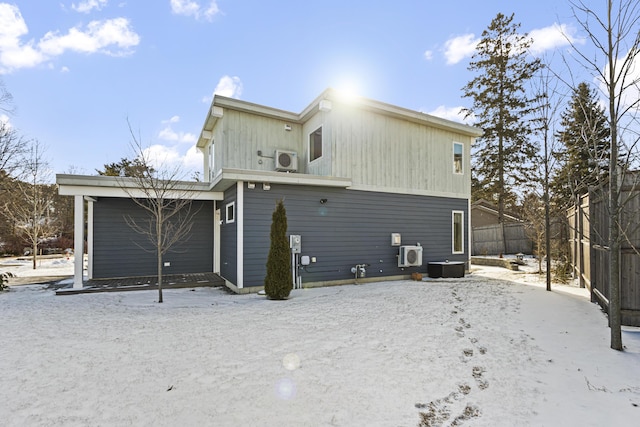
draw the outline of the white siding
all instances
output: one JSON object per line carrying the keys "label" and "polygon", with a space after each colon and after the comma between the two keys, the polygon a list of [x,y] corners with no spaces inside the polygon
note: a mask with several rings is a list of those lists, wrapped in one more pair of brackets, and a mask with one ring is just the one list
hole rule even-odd
{"label": "white siding", "polygon": [[[439,195],[449,197],[470,198],[470,146],[474,138],[452,130],[443,130],[418,121],[380,113],[366,108],[356,108],[345,103],[333,102],[331,111],[319,111],[306,115],[303,123],[225,108],[223,117],[219,120],[213,130],[215,147],[214,176],[223,168],[264,171],[273,171],[275,166],[274,153],[276,149],[289,150],[298,152],[298,173],[349,178],[353,181],[353,188],[380,191]],[[321,126],[323,134],[323,156],[309,163],[309,134]],[[464,147],[463,174],[455,174],[453,168],[453,141],[462,143]]]}
{"label": "white siding", "polygon": [[[332,126],[332,138],[334,142],[333,165],[334,175],[342,177],[350,177],[355,185],[419,190],[468,195],[470,190],[469,157],[471,138],[456,133],[445,131],[408,121],[334,103],[334,109],[329,120]],[[464,155],[464,174],[453,174],[452,141],[462,142],[465,146]]]}
{"label": "white siding", "polygon": [[[276,149],[292,150],[300,154],[302,149],[301,126],[297,124],[247,113],[225,109],[223,120],[223,131],[220,137],[219,132],[215,132],[216,156],[216,168],[226,168],[273,171],[275,167],[273,156]],[[284,129],[286,124],[290,125],[291,130]],[[257,155],[260,150],[263,156]]]}

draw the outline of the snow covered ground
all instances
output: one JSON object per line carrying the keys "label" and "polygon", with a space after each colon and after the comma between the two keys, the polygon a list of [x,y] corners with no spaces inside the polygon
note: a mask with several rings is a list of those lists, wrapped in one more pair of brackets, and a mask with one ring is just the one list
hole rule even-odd
{"label": "snow covered ground", "polygon": [[33,263],[31,258],[23,257],[0,258],[0,272],[12,273],[15,277],[10,280],[10,284],[19,284],[31,282],[40,279],[48,279],[73,276],[74,266],[74,258],[72,254],[69,258],[61,255],[57,256],[39,257],[36,263],[37,268],[33,270]]}
{"label": "snow covered ground", "polygon": [[40,285],[20,285],[0,295],[0,419],[5,426],[143,425],[288,426],[403,426],[432,425],[521,426],[635,426],[640,418],[640,329],[624,328],[625,353],[610,350],[606,317],[581,288],[554,285],[554,292],[546,292],[536,276],[495,268],[474,266],[474,272],[463,279],[387,282],[293,291],[289,301],[270,301],[259,295],[231,295],[220,289],[206,288],[165,290],[165,304],[156,304],[157,291],[149,291],[58,296]]}

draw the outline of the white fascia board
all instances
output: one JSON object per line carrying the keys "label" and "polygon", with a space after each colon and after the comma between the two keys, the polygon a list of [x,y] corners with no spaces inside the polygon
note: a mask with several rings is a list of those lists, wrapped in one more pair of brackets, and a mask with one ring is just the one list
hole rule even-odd
{"label": "white fascia board", "polygon": [[292,112],[249,102],[233,98],[229,98],[216,95],[213,102],[215,106],[238,111],[246,112],[266,117],[284,120],[284,121],[296,123],[300,123],[300,115]]}
{"label": "white fascia board", "polygon": [[[106,187],[78,186],[62,185],[58,185],[60,195],[64,196],[89,195],[94,197],[135,198],[148,198],[148,194],[139,189]],[[189,191],[181,190],[167,193],[167,198],[174,198],[196,200],[223,200],[224,196],[222,192],[208,191]]]}
{"label": "white fascia board", "polygon": [[334,89],[330,88],[326,90],[317,98],[299,115],[302,121],[314,114],[322,107],[321,103],[326,100],[339,104],[346,104],[354,108],[373,111],[379,114],[393,117],[464,135],[473,138],[477,138],[483,135],[483,130],[479,128],[409,109],[378,101],[363,97],[350,97],[346,98]]}
{"label": "white fascia board", "polygon": [[[72,196],[79,195],[87,195],[97,197],[113,197],[126,198],[130,197],[141,198],[147,198],[148,194],[135,185],[135,180],[117,177],[95,176],[71,175],[57,175],[56,180],[59,194]],[[222,200],[224,195],[220,192],[213,192],[209,190],[209,183],[199,182],[179,182],[176,186],[175,191],[170,191],[167,193],[170,198],[173,193],[175,198],[185,198],[195,200]]]}
{"label": "white fascia board", "polygon": [[258,171],[238,169],[223,169],[222,171],[211,184],[211,188],[214,189],[219,186],[224,186],[224,182],[235,182],[239,181],[256,182],[264,182],[272,184],[279,184],[302,185],[331,187],[346,188],[352,186],[352,180],[349,178],[345,178],[321,176],[297,173],[289,173],[270,171]]}

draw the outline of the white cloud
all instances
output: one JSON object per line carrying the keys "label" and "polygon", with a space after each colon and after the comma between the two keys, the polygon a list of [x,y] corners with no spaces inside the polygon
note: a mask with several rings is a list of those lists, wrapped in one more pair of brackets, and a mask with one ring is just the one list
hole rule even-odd
{"label": "white cloud", "polygon": [[183,143],[195,143],[197,139],[195,135],[191,133],[177,132],[170,127],[172,126],[167,126],[161,130],[158,135],[159,138],[168,141],[173,141]]}
{"label": "white cloud", "polygon": [[0,114],[0,128],[5,131],[11,129],[12,127],[9,116],[8,116],[5,114]]}
{"label": "white cloud", "polygon": [[238,98],[242,95],[243,86],[241,81],[239,77],[235,76],[231,77],[225,74],[219,81],[214,91],[214,95],[219,95],[232,98]]}
{"label": "white cloud", "polygon": [[10,71],[16,68],[29,67],[37,65],[45,60],[44,55],[33,47],[33,43],[31,41],[23,45],[20,41],[20,37],[28,33],[28,28],[17,6],[12,5],[5,3],[0,3],[0,74]]}
{"label": "white cloud", "polygon": [[168,146],[159,144],[155,144],[144,149],[143,152],[145,156],[156,170],[169,172],[178,171],[184,176],[177,176],[178,179],[190,179],[195,172],[202,171],[203,161],[202,154],[193,146],[182,155],[177,146]]}
{"label": "white cloud", "polygon": [[239,77],[235,76],[231,77],[231,76],[226,75],[221,77],[216,86],[212,95],[210,96],[205,96],[201,99],[203,103],[210,103],[215,95],[219,95],[227,97],[239,99],[242,93],[243,89],[243,85]]}
{"label": "white cloud", "polygon": [[472,56],[480,39],[476,38],[474,34],[467,34],[459,36],[450,39],[445,42],[445,56],[447,60],[447,64],[452,65],[462,61],[464,58]]}
{"label": "white cloud", "polygon": [[173,14],[187,16],[192,16],[197,19],[203,19],[211,21],[215,15],[217,15],[220,11],[215,0],[209,2],[208,6],[203,6],[200,2],[192,0],[170,0],[171,9]]}
{"label": "white cloud", "polygon": [[124,55],[130,53],[130,49],[138,45],[140,41],[140,37],[131,29],[129,20],[125,18],[116,18],[103,21],[93,21],[89,23],[84,31],[76,27],[71,28],[68,33],[64,35],[60,35],[56,32],[48,32],[37,45],[43,53],[49,56],[58,56],[68,50],[86,53],[94,53],[98,52],[116,56]]}
{"label": "white cloud", "polygon": [[424,58],[428,61],[432,60],[433,56],[433,51],[429,50],[428,50],[424,52]]}
{"label": "white cloud", "polygon": [[[175,115],[170,118],[160,121],[164,127],[158,132],[158,138],[167,142],[166,144],[156,144],[149,147],[144,150],[145,155],[156,169],[160,170],[171,171],[178,169],[186,175],[180,179],[190,179],[196,171],[202,172],[203,160],[202,155],[195,146],[197,139],[196,135],[188,132],[176,131],[173,127],[181,121],[180,116]],[[190,147],[185,153],[186,144]]]}
{"label": "white cloud", "polygon": [[87,53],[99,53],[118,56],[130,53],[132,48],[139,44],[141,38],[134,32],[127,18],[118,18],[100,21],[92,21],[85,28],[79,27],[73,27],[66,34],[62,35],[57,32],[48,32],[36,45],[32,39],[23,43],[21,38],[28,34],[28,29],[18,7],[5,3],[0,3],[0,74],[12,72],[17,69],[33,67],[46,62],[68,51]]}
{"label": "white cloud", "polygon": [[442,105],[433,110],[429,111],[420,110],[422,112],[434,116],[449,120],[471,125],[474,121],[473,115],[465,119],[465,115],[462,111],[464,107],[459,106],[457,107],[446,107]]}
{"label": "white cloud", "polygon": [[537,56],[549,50],[552,50],[563,46],[567,46],[573,43],[582,43],[585,41],[576,39],[575,34],[575,28],[562,24],[553,23],[553,25],[546,27],[530,31],[528,35],[533,41],[532,45],[530,48],[531,53]]}
{"label": "white cloud", "polygon": [[[631,108],[632,112],[625,115],[635,121],[636,114],[640,111],[640,56],[635,56],[633,60],[626,65],[629,60],[629,51],[624,56],[614,61],[614,69],[615,79],[619,82],[615,89],[616,93],[620,95],[619,98],[621,108]],[[602,79],[598,76],[595,80],[603,94],[607,93],[609,89]],[[602,74],[609,76],[610,68],[608,63],[603,69]],[[608,110],[608,103],[603,103],[603,107]],[[625,86],[624,91],[620,85],[624,81]],[[636,129],[636,125],[630,127]]]}
{"label": "white cloud", "polygon": [[100,10],[108,4],[108,0],[85,0],[80,2],[76,5],[74,2],[72,5],[72,9],[80,13],[90,13],[93,9]]}
{"label": "white cloud", "polygon": [[179,116],[175,115],[170,118],[170,119],[162,121],[162,124],[167,125],[159,132],[158,137],[163,140],[173,142],[186,143],[191,144],[195,144],[197,140],[196,135],[191,133],[185,132],[178,132],[173,129],[172,125],[177,123],[181,120]]}
{"label": "white cloud", "polygon": [[193,144],[186,153],[182,161],[185,168],[189,170],[198,171],[202,171],[203,167],[203,154]]}

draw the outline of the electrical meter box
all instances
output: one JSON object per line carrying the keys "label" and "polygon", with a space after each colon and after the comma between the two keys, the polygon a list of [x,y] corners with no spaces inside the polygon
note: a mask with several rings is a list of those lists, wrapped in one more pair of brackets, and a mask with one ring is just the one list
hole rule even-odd
{"label": "electrical meter box", "polygon": [[294,253],[301,253],[301,236],[299,235],[290,235],[290,244],[291,252]]}

